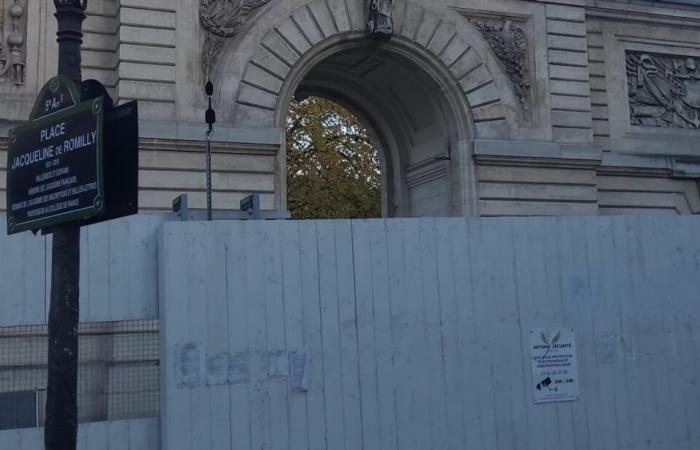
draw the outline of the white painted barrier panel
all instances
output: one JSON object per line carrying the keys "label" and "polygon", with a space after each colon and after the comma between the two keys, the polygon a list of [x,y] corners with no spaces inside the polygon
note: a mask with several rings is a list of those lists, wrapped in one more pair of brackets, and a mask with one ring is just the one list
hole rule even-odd
{"label": "white painted barrier panel", "polygon": [[[357,221],[165,223],[160,241],[160,290],[163,448],[167,450],[254,449],[405,450],[450,449],[632,449],[685,450],[700,447],[700,241],[700,217],[646,217],[466,220],[442,219]],[[529,330],[568,328],[575,329],[580,401],[535,405],[534,401]]]}
{"label": "white painted barrier panel", "polygon": [[[81,264],[80,283],[81,321],[109,321],[147,319],[154,319],[158,317],[157,275],[158,271],[158,228],[171,216],[165,215],[138,215],[100,224],[84,227],[81,233]],[[6,220],[4,214],[0,214],[0,326],[44,324],[47,320],[50,295],[51,253],[51,237],[35,236],[28,232],[8,237],[6,233]]]}
{"label": "white painted barrier panel", "polygon": [[[79,425],[77,450],[160,450],[160,438],[159,434],[160,420],[156,418],[143,419],[124,421],[98,422]],[[40,450],[44,448],[44,428],[39,428],[0,431],[0,450]]]}
{"label": "white painted barrier panel", "polygon": [[[100,321],[154,319],[158,317],[158,293],[157,288],[158,266],[158,229],[168,219],[168,215],[138,215],[85,227],[81,235],[81,321]],[[50,260],[47,266],[50,271]]]}
{"label": "white painted barrier panel", "polygon": [[24,233],[10,237],[7,236],[6,229],[7,222],[5,213],[0,213],[0,326],[7,326],[25,324],[37,324],[46,323],[47,311],[45,307],[46,301],[46,239],[34,236],[30,233]]}

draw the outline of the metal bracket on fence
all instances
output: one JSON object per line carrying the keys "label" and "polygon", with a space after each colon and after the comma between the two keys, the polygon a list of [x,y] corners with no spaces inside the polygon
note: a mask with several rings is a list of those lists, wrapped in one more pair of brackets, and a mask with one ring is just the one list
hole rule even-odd
{"label": "metal bracket on fence", "polygon": [[175,212],[182,221],[188,221],[189,219],[188,198],[187,194],[181,194],[172,201],[172,211]]}
{"label": "metal bracket on fence", "polygon": [[261,220],[260,193],[254,193],[244,198],[240,202],[240,207],[241,211],[247,212],[252,220]]}
{"label": "metal bracket on fence", "polygon": [[[214,211],[213,219],[218,220],[287,220],[291,219],[290,211],[266,210],[261,209],[261,203],[260,194],[254,193],[241,200],[240,204],[241,210]],[[207,220],[207,212],[201,210],[189,209],[188,202],[188,194],[183,194],[172,200],[172,210],[181,221],[192,221]]]}

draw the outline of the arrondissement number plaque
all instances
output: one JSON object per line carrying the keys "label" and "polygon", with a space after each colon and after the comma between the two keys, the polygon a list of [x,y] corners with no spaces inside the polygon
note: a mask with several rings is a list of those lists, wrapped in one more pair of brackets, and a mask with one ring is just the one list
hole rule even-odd
{"label": "arrondissement number plaque", "polygon": [[105,212],[103,173],[103,129],[104,111],[103,98],[98,98],[80,103],[80,93],[71,79],[59,76],[49,81],[40,92],[29,121],[11,130],[8,135],[9,145],[7,168],[7,208],[8,234],[44,228],[63,223],[92,218]]}

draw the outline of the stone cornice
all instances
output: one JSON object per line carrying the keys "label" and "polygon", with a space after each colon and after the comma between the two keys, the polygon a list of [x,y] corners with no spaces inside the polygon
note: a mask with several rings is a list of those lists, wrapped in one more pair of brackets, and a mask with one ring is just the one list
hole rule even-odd
{"label": "stone cornice", "polygon": [[545,142],[525,142],[482,140],[475,140],[474,145],[474,157],[477,162],[483,163],[503,165],[530,166],[560,168],[586,168],[593,169],[600,166],[603,151],[592,146],[567,145]]}
{"label": "stone cornice", "polygon": [[700,179],[700,157],[684,156],[631,154],[615,152],[605,152],[593,146],[579,145],[566,145],[547,142],[527,142],[484,140],[475,140],[474,145],[474,158],[477,163],[504,166],[589,169],[601,174],[621,174],[639,176],[665,176],[679,178]]}
{"label": "stone cornice", "polygon": [[[182,140],[141,138],[139,141],[139,151],[171,151],[194,152],[205,152],[205,147],[202,142]],[[262,144],[238,143],[212,142],[212,151],[215,153],[239,154],[265,156],[274,156],[278,153],[279,145]]]}
{"label": "stone cornice", "polygon": [[700,5],[696,6],[654,2],[647,5],[640,3],[619,2],[611,0],[601,0],[596,2],[596,6],[586,6],[586,17],[590,18],[636,23],[657,25],[680,26],[692,28],[700,28]]}

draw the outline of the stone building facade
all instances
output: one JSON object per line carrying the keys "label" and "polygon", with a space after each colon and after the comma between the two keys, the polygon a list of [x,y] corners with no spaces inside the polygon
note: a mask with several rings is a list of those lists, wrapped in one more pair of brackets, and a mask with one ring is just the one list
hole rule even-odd
{"label": "stone building facade", "polygon": [[[205,206],[204,113],[208,103],[203,86],[209,77],[215,84],[214,106],[219,116],[214,145],[214,207],[234,210],[246,193],[261,192],[265,209],[286,209],[284,124],[292,96],[321,95],[341,102],[365,120],[383,154],[385,216],[467,216],[609,214],[647,212],[700,213],[700,4],[691,0],[664,1],[588,0],[383,0],[372,7],[362,0],[89,0],[88,17],[84,25],[83,77],[101,80],[116,101],[140,100],[140,207],[145,211],[167,210],[176,195],[188,192],[192,208]],[[38,89],[56,73],[57,58],[52,0],[0,0],[0,192],[3,188],[8,129],[27,118]],[[0,211],[6,208],[4,190],[0,196]]]}

